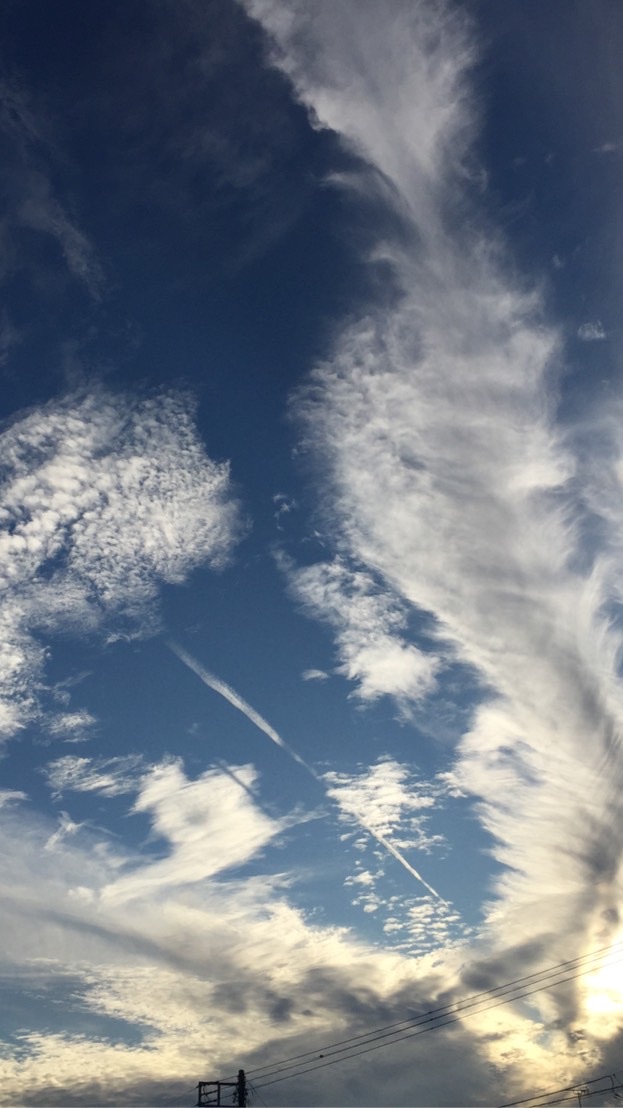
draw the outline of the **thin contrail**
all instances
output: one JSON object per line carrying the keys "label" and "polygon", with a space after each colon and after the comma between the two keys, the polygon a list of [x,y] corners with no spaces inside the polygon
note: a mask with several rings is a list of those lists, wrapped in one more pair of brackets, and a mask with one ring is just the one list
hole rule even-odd
{"label": "thin contrail", "polygon": [[361,827],[377,840],[378,843],[382,846],[414,877],[434,896],[443,903],[447,905],[447,902],[422,876],[404,857],[396,847],[379,832],[370,827],[361,817],[357,816],[358,821]]}
{"label": "thin contrail", "polygon": [[[234,707],[244,714],[251,722],[307,772],[322,788],[332,801],[322,778],[308,762],[298,754],[296,750],[280,736],[272,726],[228,684],[219,678],[199,662],[175,641],[169,640],[167,644],[173,653],[209,687],[222,696]],[[396,847],[379,832],[374,829],[356,813],[351,813],[364,831],[368,833],[434,896],[442,902],[447,903],[444,899],[404,857]]]}
{"label": "thin contrail", "polygon": [[178,644],[170,640],[167,645],[178,657],[189,668],[207,685],[222,696],[241,712],[257,727],[316,779],[321,780],[314,770],[275,730],[272,726],[230,686],[202,665]]}

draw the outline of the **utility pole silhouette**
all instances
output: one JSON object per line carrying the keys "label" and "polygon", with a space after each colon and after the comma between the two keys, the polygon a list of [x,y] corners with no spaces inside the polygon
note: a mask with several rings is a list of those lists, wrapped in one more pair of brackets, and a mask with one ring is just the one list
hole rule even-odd
{"label": "utility pole silhouette", "polygon": [[234,1103],[241,1108],[247,1108],[247,1088],[244,1070],[239,1069],[237,1081],[233,1082],[221,1081],[215,1081],[199,1082],[197,1087],[198,1097],[196,1104],[198,1108],[207,1108],[207,1106],[222,1106],[221,1089],[231,1088],[234,1090],[233,1097]]}

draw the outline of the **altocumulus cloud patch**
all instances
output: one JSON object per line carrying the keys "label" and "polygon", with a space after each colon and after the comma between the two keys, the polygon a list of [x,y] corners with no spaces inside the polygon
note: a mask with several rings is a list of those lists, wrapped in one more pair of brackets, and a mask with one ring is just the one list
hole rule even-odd
{"label": "altocumulus cloud patch", "polygon": [[44,662],[44,650],[36,634],[60,628],[86,634],[105,628],[109,634],[143,635],[158,627],[156,600],[160,583],[180,583],[201,563],[223,566],[239,534],[239,513],[230,490],[228,466],[211,462],[194,430],[192,400],[183,394],[170,392],[143,399],[127,394],[117,395],[98,389],[49,404],[14,422],[2,435],[3,480],[1,497],[3,602],[2,609],[2,729],[8,735],[21,727],[37,712],[37,690]]}

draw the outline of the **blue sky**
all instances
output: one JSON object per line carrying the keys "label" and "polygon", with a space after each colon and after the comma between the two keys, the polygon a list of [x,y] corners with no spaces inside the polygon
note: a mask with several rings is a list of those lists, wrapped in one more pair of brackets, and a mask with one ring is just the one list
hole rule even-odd
{"label": "blue sky", "polygon": [[[499,1104],[617,1070],[623,1015],[621,968],[623,463],[620,303],[623,13],[614,0],[458,4],[436,0],[209,0],[113,0],[105,6],[23,0],[0,13],[2,522],[0,675],[2,906],[0,1094],[6,1104],[191,1104],[197,1081],[225,1079],[243,1066],[267,1104]],[[551,983],[538,975],[563,962],[576,973],[497,1008],[486,1005],[431,1033],[269,1083],[282,1060],[309,1051],[314,1063],[337,1043],[520,979]]]}

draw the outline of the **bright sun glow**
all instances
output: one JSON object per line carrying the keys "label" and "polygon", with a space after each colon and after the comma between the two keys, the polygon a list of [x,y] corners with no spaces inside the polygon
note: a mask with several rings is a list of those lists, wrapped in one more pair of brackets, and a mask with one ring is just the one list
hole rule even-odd
{"label": "bright sun glow", "polygon": [[617,934],[609,951],[605,953],[594,972],[583,978],[584,1005],[587,1015],[600,1018],[595,1030],[600,1036],[611,1034],[619,1025],[623,1024],[623,959],[620,943],[623,938],[623,931]]}

